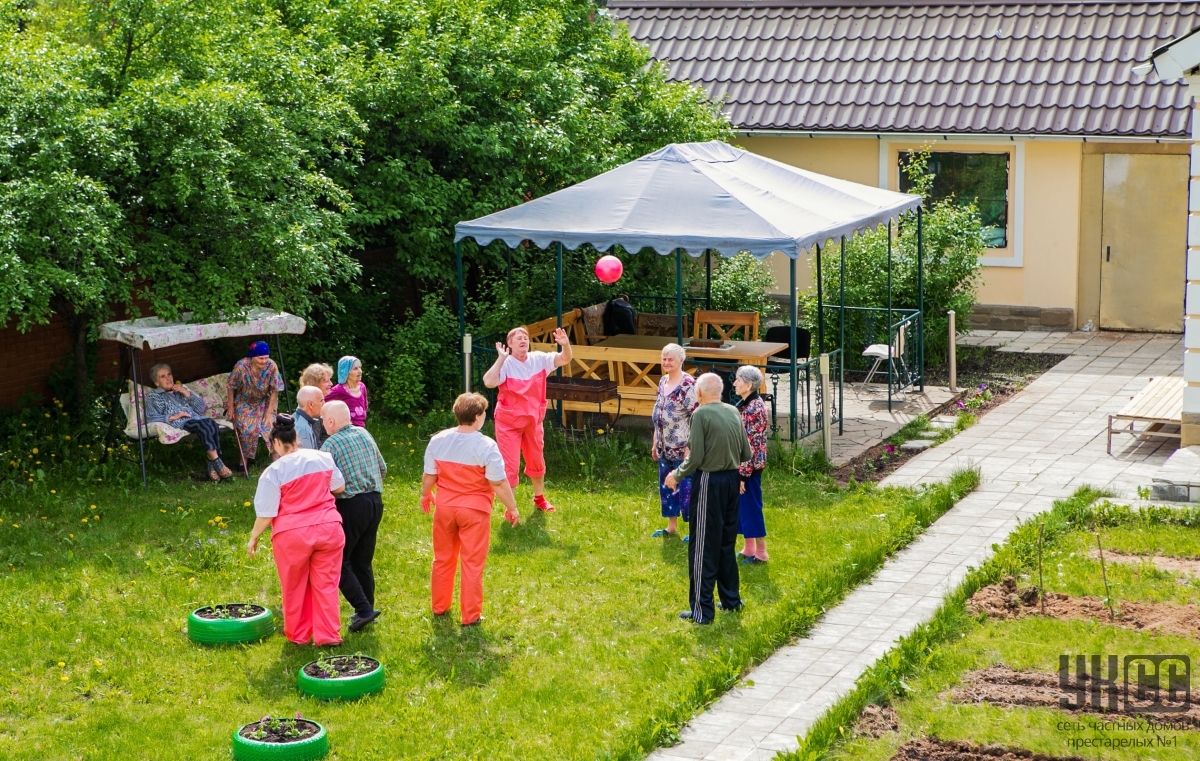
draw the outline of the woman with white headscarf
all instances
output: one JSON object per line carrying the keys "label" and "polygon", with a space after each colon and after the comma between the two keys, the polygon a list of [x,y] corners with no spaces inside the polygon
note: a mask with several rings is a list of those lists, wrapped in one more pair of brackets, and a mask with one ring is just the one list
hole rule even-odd
{"label": "woman with white headscarf", "polygon": [[325,397],[325,401],[342,401],[350,408],[351,424],[357,427],[365,427],[368,409],[368,394],[366,385],[362,380],[362,361],[355,356],[344,356],[338,362],[337,369],[338,383],[331,388]]}

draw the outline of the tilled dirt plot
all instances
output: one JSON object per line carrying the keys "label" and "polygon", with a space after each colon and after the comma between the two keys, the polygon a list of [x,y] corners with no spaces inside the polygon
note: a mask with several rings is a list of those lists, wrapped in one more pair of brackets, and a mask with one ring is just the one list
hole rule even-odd
{"label": "tilled dirt plot", "polygon": [[[1138,566],[1148,562],[1159,570],[1179,573],[1194,576],[1200,576],[1200,560],[1196,559],[1172,557],[1157,555],[1126,554],[1105,550],[1102,557],[1106,563],[1115,563],[1127,565]],[[1100,551],[1092,549],[1089,553],[1089,557],[1096,560],[1100,560]]]}
{"label": "tilled dirt plot", "polygon": [[[1200,638],[1200,611],[1194,607],[1165,603],[1122,601],[1115,603],[1115,613],[1110,617],[1109,609],[1100,598],[1092,597],[1071,597],[1063,594],[1050,592],[1045,595],[1044,611],[1046,616],[1067,620],[1096,620],[1131,629],[1189,637]],[[967,603],[967,609],[974,614],[983,613],[992,618],[1009,619],[1042,614],[1036,586],[1019,589],[1013,577],[1008,577],[1001,583],[981,588]]]}
{"label": "tilled dirt plot", "polygon": [[980,746],[966,742],[941,740],[936,738],[924,738],[907,743],[901,747],[890,761],[1085,761],[1080,756],[1051,756],[1022,749],[993,746]]}
{"label": "tilled dirt plot", "polygon": [[899,730],[899,718],[895,711],[892,707],[869,704],[863,711],[855,725],[854,729],[855,735],[877,738]]}
{"label": "tilled dirt plot", "polygon": [[[963,682],[948,692],[949,700],[958,703],[985,703],[995,706],[1047,707],[1074,713],[1094,713],[1109,716],[1125,716],[1137,721],[1153,720],[1170,723],[1173,729],[1200,729],[1200,705],[1187,704],[1187,710],[1180,712],[1161,712],[1136,710],[1139,701],[1135,681],[1132,690],[1127,690],[1122,679],[1110,687],[1101,685],[1100,694],[1095,696],[1101,707],[1088,706],[1089,697],[1080,698],[1074,691],[1068,692],[1061,687],[1058,675],[1031,671],[1017,671],[1001,664],[963,674]],[[1116,710],[1109,711],[1109,696],[1115,694]],[[1082,684],[1088,684],[1090,677],[1085,675]],[[1063,699],[1070,699],[1067,705],[1062,704]]]}

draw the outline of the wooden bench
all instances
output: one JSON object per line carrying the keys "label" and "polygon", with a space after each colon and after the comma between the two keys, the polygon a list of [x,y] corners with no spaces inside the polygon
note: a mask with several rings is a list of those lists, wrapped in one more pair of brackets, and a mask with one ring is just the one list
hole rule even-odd
{"label": "wooden bench", "polygon": [[[741,330],[741,341],[759,341],[759,322],[760,316],[758,312],[737,312],[706,310],[695,310],[693,316],[693,338],[702,339],[714,338],[723,341],[734,340],[733,336]],[[715,334],[710,336],[710,331]]]}
{"label": "wooden bench", "polygon": [[[1184,379],[1180,377],[1168,376],[1153,379],[1116,414],[1108,416],[1107,451],[1111,456],[1112,438],[1113,433],[1124,433],[1140,437],[1181,438],[1180,431],[1182,414]],[[1175,433],[1161,430],[1167,426],[1176,426]],[[1146,428],[1139,430],[1135,429],[1135,423],[1146,423]],[[1114,429],[1114,422],[1123,424]],[[1128,427],[1123,426],[1127,421]]]}

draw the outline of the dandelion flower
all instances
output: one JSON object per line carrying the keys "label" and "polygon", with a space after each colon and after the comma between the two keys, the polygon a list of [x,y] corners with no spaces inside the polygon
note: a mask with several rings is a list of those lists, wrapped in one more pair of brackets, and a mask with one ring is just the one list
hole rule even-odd
{"label": "dandelion flower", "polygon": [[53,489],[49,492],[52,494],[56,494],[56,490],[53,490]]}
{"label": "dandelion flower", "polygon": [[44,413],[44,417],[46,418],[50,418],[52,416],[48,413]]}
{"label": "dandelion flower", "polygon": [[87,524],[89,519],[86,517],[82,519],[81,518],[81,522]]}
{"label": "dandelion flower", "polygon": [[215,525],[215,521],[211,520],[209,520],[207,521],[208,525],[213,526]]}
{"label": "dandelion flower", "polygon": [[596,433],[599,435],[604,435],[605,433],[605,429],[601,428],[602,429],[597,429]]}
{"label": "dandelion flower", "polygon": [[73,533],[69,533],[68,536],[69,539],[73,539],[74,538],[74,534]]}
{"label": "dandelion flower", "polygon": [[164,509],[160,509],[160,513],[164,513],[164,515],[167,511]]}
{"label": "dandelion flower", "polygon": [[92,504],[89,509],[95,510],[98,507],[94,504]]}
{"label": "dandelion flower", "polygon": [[412,424],[410,423],[408,424],[407,425],[408,428],[412,428]]}
{"label": "dandelion flower", "polygon": [[415,450],[410,448],[409,453],[414,453]]}
{"label": "dandelion flower", "polygon": [[99,659],[94,659],[94,664],[98,667],[103,665],[101,660]]}
{"label": "dandelion flower", "polygon": [[243,503],[243,507],[249,507],[251,506],[251,502],[250,501],[246,501]]}
{"label": "dandelion flower", "polygon": [[31,450],[32,454],[37,455],[39,452],[38,448],[35,447]]}
{"label": "dandelion flower", "polygon": [[192,583],[195,581],[195,577],[191,577],[188,579],[188,583]]}
{"label": "dandelion flower", "polygon": [[71,436],[69,435],[65,435],[64,438],[64,440],[69,441],[71,440]]}
{"label": "dandelion flower", "polygon": [[580,466],[584,466],[585,464],[584,462],[580,462],[579,464]]}
{"label": "dandelion flower", "polygon": [[14,523],[13,525],[12,523],[13,528],[16,529],[20,527],[19,524]]}
{"label": "dandelion flower", "polygon": [[64,675],[60,677],[60,681],[64,682],[69,681],[69,677],[70,676]]}
{"label": "dandelion flower", "polygon": [[65,667],[65,662],[61,661],[59,661],[57,665],[61,668],[61,667]]}

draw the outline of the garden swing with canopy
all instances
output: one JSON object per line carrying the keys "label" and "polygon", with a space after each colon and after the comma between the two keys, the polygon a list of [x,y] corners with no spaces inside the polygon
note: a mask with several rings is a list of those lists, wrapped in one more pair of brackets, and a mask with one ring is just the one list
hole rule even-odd
{"label": "garden swing with canopy", "polygon": [[[460,336],[467,335],[462,243],[468,237],[481,247],[500,239],[510,250],[527,240],[544,249],[556,247],[556,321],[561,327],[563,316],[562,250],[589,245],[602,252],[618,246],[631,253],[647,248],[675,257],[677,338],[685,346],[681,257],[685,253],[695,258],[712,251],[729,258],[745,250],[761,260],[778,251],[789,258],[790,346],[797,346],[797,259],[809,250],[818,256],[818,342],[824,348],[824,307],[839,309],[839,344],[832,358],[842,365],[845,319],[844,284],[836,306],[822,303],[820,246],[831,240],[843,240],[848,236],[896,221],[906,212],[917,211],[919,228],[922,197],[867,186],[802,170],[716,141],[674,144],[572,186],[522,204],[454,226]],[[792,350],[790,364],[789,436],[797,440],[797,358]],[[920,302],[914,319],[920,347]],[[889,405],[893,367],[889,362]]]}
{"label": "garden swing with canopy", "polygon": [[[99,326],[99,339],[117,342],[128,349],[128,378],[138,395],[129,399],[130,424],[136,423],[135,428],[144,489],[147,485],[147,478],[144,439],[154,434],[146,420],[145,398],[140,376],[141,354],[143,347],[153,350],[184,344],[223,338],[275,335],[280,371],[287,378],[279,336],[283,334],[303,334],[306,328],[306,320],[288,313],[260,308],[250,308],[243,319],[205,323],[191,323],[191,313],[183,313],[180,320],[168,321],[158,317],[147,317],[106,323]],[[111,412],[113,422],[117,421],[119,401],[115,396]],[[285,382],[284,388],[286,407],[291,408],[290,396]],[[220,427],[236,430],[228,421],[218,420]],[[122,363],[120,383],[126,382],[126,367]]]}

